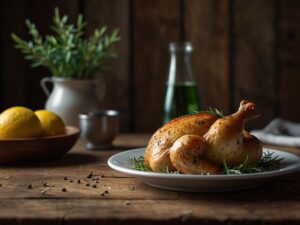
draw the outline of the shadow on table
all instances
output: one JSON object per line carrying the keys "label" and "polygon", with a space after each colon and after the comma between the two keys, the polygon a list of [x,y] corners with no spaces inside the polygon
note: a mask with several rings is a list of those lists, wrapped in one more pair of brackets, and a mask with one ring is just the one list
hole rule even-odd
{"label": "shadow on table", "polygon": [[6,164],[0,166],[0,168],[26,168],[45,167],[68,167],[93,163],[99,161],[99,157],[93,156],[95,155],[80,153],[75,153],[71,152],[69,153],[64,155],[60,158],[42,162],[28,162],[24,163]]}
{"label": "shadow on table", "polygon": [[300,184],[295,178],[299,177],[299,172],[298,174],[290,175],[289,176],[290,179],[282,180],[275,180],[254,188],[240,191],[225,192],[207,193],[196,193],[180,192],[179,194],[181,199],[190,200],[218,200],[231,201],[235,200],[242,201],[247,200],[252,201],[256,201],[258,200],[264,202],[279,200],[283,201],[284,200],[300,200]]}

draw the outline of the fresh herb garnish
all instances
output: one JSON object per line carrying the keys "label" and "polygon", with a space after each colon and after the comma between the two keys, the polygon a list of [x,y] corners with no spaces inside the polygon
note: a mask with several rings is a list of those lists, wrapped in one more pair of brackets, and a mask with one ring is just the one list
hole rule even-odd
{"label": "fresh herb garnish", "polygon": [[199,112],[202,113],[208,113],[216,116],[222,118],[224,117],[224,113],[221,111],[217,109],[210,106],[209,106],[208,110],[202,111]]}
{"label": "fresh herb garnish", "polygon": [[152,171],[150,170],[149,170],[145,164],[144,157],[145,156],[138,156],[137,158],[135,157],[131,159],[132,167],[134,169],[144,171]]}
{"label": "fresh herb garnish", "polygon": [[[223,174],[232,175],[236,175],[250,173],[252,173],[263,172],[281,168],[280,167],[280,163],[283,159],[284,158],[279,158],[279,155],[274,155],[274,151],[273,153],[266,151],[268,152],[263,152],[263,155],[259,162],[258,162],[254,165],[249,165],[248,160],[248,158],[242,163],[238,166],[233,167],[229,167],[226,162],[225,160],[223,163]],[[144,158],[143,156],[139,156],[131,159],[132,167],[134,169],[144,171],[151,171],[145,164]],[[177,171],[169,171],[167,167],[165,170],[159,170],[159,173],[166,173],[179,174],[179,172]]]}
{"label": "fresh herb garnish", "polygon": [[223,163],[223,173],[226,174],[241,174],[250,173],[263,172],[281,168],[280,167],[280,163],[283,159],[284,158],[279,158],[279,155],[274,155],[274,152],[271,153],[267,151],[268,152],[263,152],[263,155],[259,162],[258,162],[254,165],[249,165],[248,160],[248,158],[242,163],[238,166],[233,167],[229,167],[226,162],[225,160]]}

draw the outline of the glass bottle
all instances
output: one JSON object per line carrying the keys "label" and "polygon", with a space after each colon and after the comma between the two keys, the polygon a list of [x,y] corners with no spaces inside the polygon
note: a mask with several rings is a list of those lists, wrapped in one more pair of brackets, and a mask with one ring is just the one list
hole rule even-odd
{"label": "glass bottle", "polygon": [[192,64],[191,60],[193,48],[192,44],[189,42],[182,43],[169,43],[170,60],[168,76],[166,81],[164,94],[163,111],[163,123],[167,122],[174,118],[187,114],[191,114],[200,111],[200,105],[198,93],[197,85],[194,79]]}

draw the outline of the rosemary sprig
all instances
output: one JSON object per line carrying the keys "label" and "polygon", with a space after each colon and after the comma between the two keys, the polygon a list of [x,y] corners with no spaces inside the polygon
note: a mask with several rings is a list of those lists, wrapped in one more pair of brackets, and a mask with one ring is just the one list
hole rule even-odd
{"label": "rosemary sprig", "polygon": [[280,167],[280,163],[283,159],[284,158],[279,158],[279,155],[275,155],[274,157],[274,152],[270,153],[269,151],[263,153],[263,157],[261,159],[258,163],[257,166],[261,168],[264,168],[265,170],[266,171],[275,169],[279,169]]}
{"label": "rosemary sprig", "polygon": [[225,160],[223,162],[223,174],[243,174],[250,173],[263,172],[281,168],[280,167],[280,163],[283,159],[284,158],[279,158],[279,155],[274,155],[274,152],[271,153],[267,151],[268,152],[264,152],[262,157],[259,162],[258,162],[254,165],[250,165],[248,162],[248,158],[242,163],[239,166],[231,167],[228,166]]}
{"label": "rosemary sprig", "polygon": [[[226,162],[224,159],[223,166],[223,174],[232,175],[236,175],[250,173],[252,173],[263,172],[281,168],[280,167],[280,163],[283,159],[284,158],[279,158],[279,155],[274,155],[274,152],[270,153],[272,152],[266,151],[268,152],[264,152],[262,157],[259,162],[258,162],[254,165],[250,165],[248,162],[248,158],[242,163],[240,165],[233,167],[229,167]],[[143,156],[139,156],[131,159],[132,167],[134,169],[142,171],[151,171],[145,164],[144,158]],[[177,171],[169,171],[167,167],[166,169],[162,170],[164,169],[159,170],[159,173],[179,174],[179,172]]]}
{"label": "rosemary sprig", "polygon": [[149,170],[145,164],[144,157],[145,156],[138,156],[137,158],[135,157],[134,156],[131,160],[133,170],[134,169],[144,171],[152,171],[150,170]]}
{"label": "rosemary sprig", "polygon": [[[133,170],[134,169],[142,171],[148,171],[150,172],[151,170],[147,168],[146,164],[145,166],[144,156],[139,156],[137,157],[133,157],[131,160]],[[178,174],[180,173],[177,171],[171,171],[167,168],[163,169],[161,169],[160,168],[159,173]]]}
{"label": "rosemary sprig", "polygon": [[208,110],[202,111],[199,112],[202,113],[208,113],[216,116],[222,118],[224,117],[224,113],[221,111],[217,109],[210,106],[209,106]]}

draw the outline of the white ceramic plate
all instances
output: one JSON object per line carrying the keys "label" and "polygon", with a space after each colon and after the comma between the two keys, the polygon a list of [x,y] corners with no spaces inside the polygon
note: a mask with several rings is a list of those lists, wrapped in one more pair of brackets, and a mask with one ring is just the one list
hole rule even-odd
{"label": "white ceramic plate", "polygon": [[145,183],[152,186],[164,189],[181,191],[198,192],[215,192],[232,191],[252,188],[268,181],[276,177],[294,172],[300,169],[300,158],[293,154],[277,150],[264,148],[263,151],[274,152],[274,155],[279,155],[279,158],[284,158],[281,162],[281,168],[277,170],[265,172],[236,175],[198,175],[176,174],[149,172],[132,169],[131,159],[134,157],[144,156],[145,148],[141,148],[125,151],[111,156],[108,160],[108,164],[112,169],[140,178]]}

